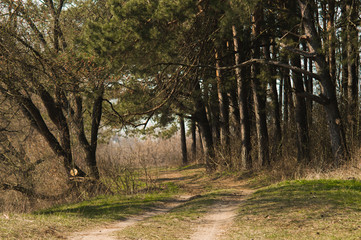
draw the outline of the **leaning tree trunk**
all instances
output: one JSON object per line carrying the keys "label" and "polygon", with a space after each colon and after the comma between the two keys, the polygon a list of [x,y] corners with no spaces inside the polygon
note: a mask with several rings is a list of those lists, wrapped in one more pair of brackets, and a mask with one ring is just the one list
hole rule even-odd
{"label": "leaning tree trunk", "polygon": [[322,52],[321,38],[316,29],[311,7],[307,0],[298,0],[299,5],[303,22],[303,28],[308,41],[307,44],[310,52],[318,53],[317,54],[314,60],[318,74],[320,75],[321,93],[326,100],[324,107],[328,124],[332,150],[334,159],[334,165],[339,166],[343,161],[349,157],[343,125],[338,106],[336,94],[336,88],[329,71],[329,67],[325,59],[325,55]]}

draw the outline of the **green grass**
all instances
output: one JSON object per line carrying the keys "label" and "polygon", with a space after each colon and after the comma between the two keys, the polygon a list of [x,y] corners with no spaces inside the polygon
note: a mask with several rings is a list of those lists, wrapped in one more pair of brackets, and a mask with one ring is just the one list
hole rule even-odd
{"label": "green grass", "polygon": [[0,239],[57,239],[66,236],[66,232],[78,231],[82,229],[92,227],[116,220],[121,220],[132,215],[140,214],[150,209],[161,202],[170,200],[175,191],[173,186],[171,191],[166,191],[161,193],[141,194],[134,196],[100,196],[96,198],[78,203],[63,205],[40,211],[35,212],[31,214],[10,214],[8,219],[0,217]]}
{"label": "green grass", "polygon": [[[0,215],[0,239],[57,239],[67,236],[68,233],[94,227],[142,213],[161,203],[172,203],[174,195],[182,191],[193,194],[201,194],[195,198],[178,206],[165,214],[158,215],[140,222],[130,228],[126,228],[117,234],[120,239],[182,239],[190,237],[207,212],[211,210],[213,204],[223,201],[238,190],[226,184],[232,180],[222,174],[210,176],[198,167],[187,167],[180,169],[172,170],[157,182],[160,190],[157,192],[132,196],[102,196],[78,203],[62,205],[30,214],[10,214],[9,220]],[[261,189],[240,203],[238,216],[234,224],[228,227],[228,231],[223,239],[354,239],[361,239],[361,182],[354,180],[300,180],[282,182]],[[256,177],[251,175],[243,178],[243,183],[247,184]],[[171,175],[176,171],[181,174]]]}
{"label": "green grass", "polygon": [[240,212],[235,225],[225,239],[332,239],[361,239],[361,182],[352,180],[302,180],[300,181],[287,181],[259,190],[240,206]]}

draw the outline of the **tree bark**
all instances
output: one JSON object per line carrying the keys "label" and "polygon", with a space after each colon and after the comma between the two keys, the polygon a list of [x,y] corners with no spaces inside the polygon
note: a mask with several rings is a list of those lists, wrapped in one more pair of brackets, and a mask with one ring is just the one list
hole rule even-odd
{"label": "tree bark", "polygon": [[95,98],[92,108],[91,125],[90,144],[85,134],[83,114],[83,105],[82,98],[79,94],[75,96],[76,108],[74,119],[74,121],[77,127],[77,133],[79,142],[83,149],[86,155],[85,159],[91,171],[90,175],[96,179],[99,179],[100,175],[99,174],[96,158],[97,141],[99,129],[102,113],[102,106],[104,90],[103,84],[99,89],[95,91],[97,96]]}
{"label": "tree bark", "polygon": [[[308,121],[308,128],[311,129],[312,124],[313,120],[312,119],[312,115],[313,101],[310,99],[306,99],[307,116],[308,118],[307,123]],[[304,79],[305,91],[310,94],[313,95],[313,79],[311,76],[305,75],[304,74]],[[304,58],[304,69],[307,70],[312,73],[313,69],[313,67],[312,60],[310,59]],[[302,41],[302,45],[303,51],[307,51],[307,45],[305,41]]]}
{"label": "tree bark", "polygon": [[[235,68],[235,72],[237,84],[238,103],[239,109],[240,129],[241,147],[240,145],[241,158],[242,164],[240,165],[248,169],[252,169],[251,145],[250,122],[248,108],[248,101],[247,103],[249,87],[247,83],[245,78],[242,79],[242,69],[239,67]],[[241,63],[240,56],[240,50],[239,43],[236,26],[232,25],[233,39],[234,48],[235,56],[235,64],[237,65]]]}
{"label": "tree bark", "polygon": [[327,23],[328,44],[328,61],[330,76],[333,82],[336,83],[336,51],[335,53],[336,47],[336,38],[335,33],[336,35],[335,28],[335,0],[328,0],[328,9],[326,17]]}
{"label": "tree bark", "polygon": [[[310,150],[309,133],[307,121],[308,121],[307,112],[307,108],[305,98],[301,95],[305,92],[304,87],[302,75],[294,72],[292,77],[294,84],[296,93],[295,110],[295,118],[297,133],[298,158],[298,162],[303,163],[310,163]],[[300,56],[293,55],[290,63],[294,66],[301,67],[301,61]]]}
{"label": "tree bark", "polygon": [[357,129],[359,112],[358,93],[359,82],[358,73],[359,63],[358,30],[357,26],[358,19],[358,15],[359,1],[355,0],[346,0],[347,26],[347,65],[347,74],[348,78],[347,85],[348,83],[347,90],[347,118],[350,132],[349,133],[351,141],[358,136]]}
{"label": "tree bark", "polygon": [[[278,155],[280,151],[281,145],[282,132],[281,129],[280,112],[278,96],[277,89],[277,85],[275,75],[276,77],[276,70],[274,66],[266,66],[267,75],[269,76],[270,97],[271,97],[272,104],[272,108],[274,123],[275,129],[274,127],[274,132],[273,136],[274,136],[272,147],[272,155],[273,153],[272,159],[274,159],[278,158]],[[265,59],[270,59],[271,57],[270,46],[270,42],[269,38],[264,40],[264,45],[263,49],[264,51]],[[276,56],[276,52],[275,51],[273,47],[273,49],[272,56]]]}
{"label": "tree bark", "polygon": [[195,86],[196,93],[197,91],[199,95],[199,96],[196,97],[195,102],[195,107],[196,107],[194,115],[200,129],[202,138],[203,138],[202,141],[204,145],[204,149],[205,153],[207,169],[211,171],[215,170],[216,166],[214,160],[215,154],[212,135],[212,131],[208,120],[205,108],[205,105],[201,96],[200,96],[201,91],[200,86],[198,81]]}
{"label": "tree bark", "polygon": [[229,147],[230,141],[229,119],[229,101],[226,92],[220,68],[221,64],[221,56],[220,52],[217,48],[215,51],[216,67],[217,92],[218,97],[219,109],[219,114],[220,136],[220,143],[222,146]]}
{"label": "tree bark", "polygon": [[182,161],[183,165],[187,165],[188,163],[187,153],[186,136],[185,125],[184,121],[184,117],[180,115],[179,118],[180,123],[181,141],[182,157]]}
{"label": "tree bark", "polygon": [[[269,150],[268,133],[266,117],[266,85],[259,79],[260,69],[257,63],[251,66],[251,73],[252,81],[251,81],[254,103],[255,118],[256,126],[257,138],[257,142],[258,160],[261,162],[262,166],[270,166]],[[252,37],[254,44],[252,55],[253,58],[259,58],[260,54],[260,41],[259,41],[261,30],[261,24],[263,20],[263,10],[262,5],[258,4],[252,16]]]}
{"label": "tree bark", "polygon": [[191,129],[192,143],[191,147],[192,159],[194,162],[197,158],[197,142],[196,127],[196,123],[194,119],[194,117],[192,117],[191,120]]}

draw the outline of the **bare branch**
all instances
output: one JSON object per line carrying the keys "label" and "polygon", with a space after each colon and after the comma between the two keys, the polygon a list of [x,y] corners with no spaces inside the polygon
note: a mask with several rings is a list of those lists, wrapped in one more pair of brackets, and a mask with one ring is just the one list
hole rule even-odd
{"label": "bare branch", "polygon": [[74,187],[74,186],[71,187],[63,193],[58,195],[54,195],[52,196],[36,193],[33,189],[29,189],[24,187],[20,185],[14,185],[6,183],[2,183],[0,186],[0,190],[12,190],[17,191],[26,195],[30,197],[33,197],[38,199],[47,200],[58,200],[62,199],[67,196],[73,191]]}
{"label": "bare branch", "polygon": [[289,51],[293,53],[301,55],[307,58],[313,59],[318,56],[316,52],[309,52],[301,50],[297,48],[294,48],[283,43],[280,43],[280,46]]}

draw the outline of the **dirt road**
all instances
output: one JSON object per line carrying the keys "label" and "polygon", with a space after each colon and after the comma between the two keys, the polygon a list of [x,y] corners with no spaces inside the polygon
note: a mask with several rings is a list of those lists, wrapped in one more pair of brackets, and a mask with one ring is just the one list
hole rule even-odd
{"label": "dirt road", "polygon": [[[219,182],[217,184],[224,185],[224,188],[231,187],[237,191],[223,196],[222,199],[218,199],[201,218],[188,227],[191,232],[190,236],[186,239],[197,240],[208,240],[219,239],[227,230],[232,224],[235,217],[236,217],[239,205],[246,197],[254,191],[246,189],[241,185],[235,185],[233,181]],[[162,178],[169,180],[173,180],[179,183],[181,182],[191,195],[184,195],[178,196],[175,201],[169,202],[160,207],[154,209],[141,215],[132,217],[123,221],[115,222],[99,228],[75,233],[68,237],[68,239],[79,240],[100,240],[123,239],[118,237],[114,234],[126,228],[133,227],[138,224],[145,223],[152,224],[152,218],[159,215],[166,214],[173,209],[182,205],[197,197],[201,197],[201,194],[194,195],[204,188],[204,179],[198,182],[194,178],[190,177],[185,178],[179,172],[173,172],[171,173],[167,173]],[[189,179],[188,181],[184,179]]]}

